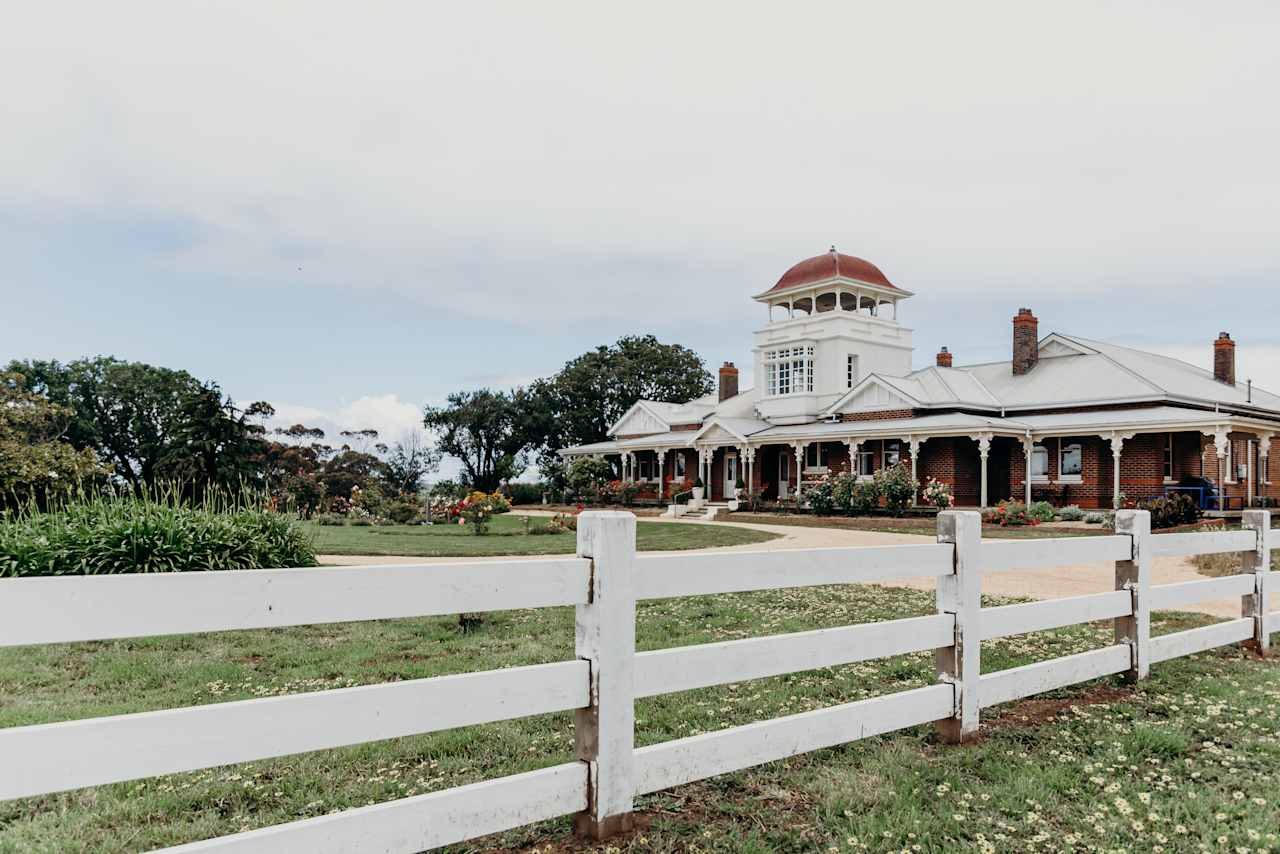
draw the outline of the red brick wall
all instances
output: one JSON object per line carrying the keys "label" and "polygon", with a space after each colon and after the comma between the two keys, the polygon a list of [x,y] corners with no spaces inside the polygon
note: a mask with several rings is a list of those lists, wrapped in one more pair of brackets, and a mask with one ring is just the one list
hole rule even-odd
{"label": "red brick wall", "polygon": [[842,422],[854,422],[876,420],[903,419],[914,417],[915,413],[910,409],[900,409],[896,410],[887,410],[870,412],[842,413],[840,417]]}

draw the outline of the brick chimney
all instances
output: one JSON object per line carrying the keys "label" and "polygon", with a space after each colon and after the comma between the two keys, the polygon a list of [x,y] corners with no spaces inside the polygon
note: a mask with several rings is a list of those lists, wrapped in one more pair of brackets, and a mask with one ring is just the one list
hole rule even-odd
{"label": "brick chimney", "polygon": [[1214,376],[1219,381],[1231,385],[1235,385],[1235,354],[1236,344],[1226,331],[1220,333],[1218,337],[1214,342]]}
{"label": "brick chimney", "polygon": [[723,402],[730,397],[736,396],[739,392],[739,372],[734,363],[726,361],[719,369],[719,401]]}
{"label": "brick chimney", "polygon": [[951,368],[953,363],[952,355],[944,345],[936,356],[936,366]]}
{"label": "brick chimney", "polygon": [[1013,336],[1012,371],[1014,375],[1023,375],[1031,371],[1038,362],[1038,320],[1029,308],[1020,308],[1017,315],[1013,318]]}

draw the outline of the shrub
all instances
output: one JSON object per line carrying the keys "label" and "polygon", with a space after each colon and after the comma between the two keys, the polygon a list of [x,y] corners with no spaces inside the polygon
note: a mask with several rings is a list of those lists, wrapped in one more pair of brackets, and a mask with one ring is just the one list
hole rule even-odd
{"label": "shrub", "polygon": [[836,503],[834,495],[834,486],[830,476],[824,475],[817,483],[811,486],[803,493],[815,515],[824,516],[833,515],[836,509]]}
{"label": "shrub", "polygon": [[924,496],[930,505],[941,510],[951,507],[953,503],[952,488],[947,484],[931,477],[924,488]]}
{"label": "shrub", "polygon": [[1058,510],[1058,514],[1063,521],[1080,521],[1084,519],[1086,515],[1085,511],[1075,505],[1069,505]]}
{"label": "shrub", "polygon": [[1098,512],[1093,512],[1086,514],[1083,520],[1086,524],[1103,524],[1106,520],[1106,515]]}
{"label": "shrub", "polygon": [[878,483],[874,479],[857,481],[852,488],[850,505],[851,513],[858,515],[867,515],[873,510],[879,507],[881,499]]}
{"label": "shrub", "polygon": [[131,497],[80,498],[49,513],[21,510],[0,518],[0,577],[14,577],[220,570],[312,566],[316,563],[311,540],[293,517],[261,509],[248,497],[204,503],[198,506],[184,505],[176,499],[143,499]]}
{"label": "shrub", "polygon": [[511,505],[519,505],[540,504],[547,487],[542,483],[528,483],[516,482],[508,485],[509,496]]}
{"label": "shrub", "polygon": [[635,482],[623,481],[614,481],[609,484],[609,488],[614,498],[624,506],[632,506],[640,490],[639,484]]}
{"label": "shrub", "polygon": [[883,499],[886,509],[899,516],[915,495],[920,485],[911,476],[910,469],[904,464],[900,463],[896,465],[883,468],[876,472],[873,479],[879,497]]}
{"label": "shrub", "polygon": [[459,523],[470,525],[471,533],[478,536],[487,534],[493,515],[511,510],[510,506],[500,494],[475,491],[450,508],[450,517],[457,519]]}
{"label": "shrub", "polygon": [[1168,496],[1156,498],[1147,502],[1139,502],[1139,508],[1148,510],[1151,515],[1151,526],[1153,530],[1176,527],[1182,525],[1193,524],[1201,519],[1202,512],[1197,503],[1187,493],[1175,493]]}
{"label": "shrub", "polygon": [[1055,511],[1052,505],[1046,501],[1037,501],[1027,507],[1027,516],[1039,523],[1052,522],[1055,517]]}
{"label": "shrub", "polygon": [[566,476],[568,488],[577,498],[593,502],[600,502],[609,482],[613,479],[613,471],[611,465],[603,459],[588,457],[582,457],[577,459],[570,465]]}
{"label": "shrub", "polygon": [[324,526],[343,526],[346,522],[344,517],[340,515],[332,513],[322,513],[314,516],[313,520],[316,524]]}
{"label": "shrub", "polygon": [[993,509],[984,516],[984,521],[1006,527],[1013,527],[1033,525],[1038,524],[1038,520],[1029,515],[1027,507],[1022,502],[1003,500]]}
{"label": "shrub", "polygon": [[530,529],[529,533],[533,535],[551,535],[575,531],[577,527],[577,517],[569,514],[557,514],[545,524]]}
{"label": "shrub", "polygon": [[415,500],[399,499],[387,502],[383,509],[384,516],[397,524],[407,524],[418,519],[422,510]]}

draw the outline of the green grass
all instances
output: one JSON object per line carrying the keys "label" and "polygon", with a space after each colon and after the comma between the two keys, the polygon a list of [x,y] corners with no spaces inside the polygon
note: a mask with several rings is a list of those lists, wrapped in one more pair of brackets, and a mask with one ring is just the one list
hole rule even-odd
{"label": "green grass", "polygon": [[[573,554],[576,546],[576,533],[525,536],[524,517],[512,514],[495,517],[488,535],[476,537],[467,526],[440,524],[425,526],[331,526],[309,525],[316,553],[344,555],[395,555],[429,557],[474,557],[485,556]],[[637,548],[642,551],[681,550],[749,544],[775,539],[778,535],[736,527],[638,521],[637,526]],[[532,526],[545,525],[548,518],[528,517]]]}
{"label": "green grass", "polygon": [[[610,844],[629,852],[951,851],[1167,850],[1279,850],[1280,802],[1279,666],[1230,649],[1162,664],[1135,690],[1109,680],[986,712],[984,736],[973,746],[942,746],[925,727],[825,750],[639,799],[642,830]],[[0,650],[0,728],[568,659],[573,656],[573,611],[562,608],[498,613],[468,635],[449,617]],[[441,789],[572,760],[572,724],[564,713],[0,804],[0,852],[126,852],[184,842]],[[933,593],[868,586],[842,586],[646,602],[638,608],[638,647],[650,649],[932,613]],[[934,681],[932,655],[923,653],[643,700],[637,704],[637,743],[642,745],[924,685]],[[984,643],[984,669],[992,670],[1081,651],[1110,642],[1110,625],[1092,625]],[[453,849],[561,851],[570,844],[567,818]],[[1153,620],[1157,634],[1202,623],[1206,618],[1163,614]]]}

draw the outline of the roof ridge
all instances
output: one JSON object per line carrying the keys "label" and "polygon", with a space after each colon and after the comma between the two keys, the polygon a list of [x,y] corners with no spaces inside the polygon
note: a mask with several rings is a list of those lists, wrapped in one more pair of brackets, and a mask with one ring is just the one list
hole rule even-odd
{"label": "roof ridge", "polygon": [[1200,366],[1180,358],[1142,349],[1124,344],[1080,338],[1076,336],[1063,336],[1107,347],[1112,347],[1127,350],[1178,364],[1183,367],[1188,368],[1206,377],[1214,378],[1213,372]]}

